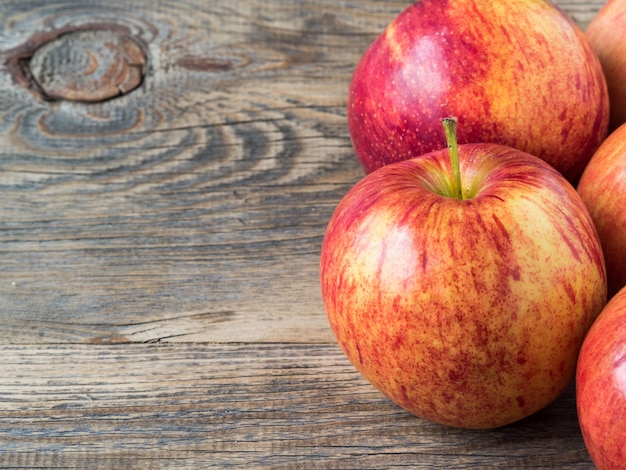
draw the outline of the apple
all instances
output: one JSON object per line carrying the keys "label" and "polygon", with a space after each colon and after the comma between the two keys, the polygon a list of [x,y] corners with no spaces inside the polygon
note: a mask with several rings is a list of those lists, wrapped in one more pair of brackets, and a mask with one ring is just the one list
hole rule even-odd
{"label": "apple", "polygon": [[597,229],[602,246],[607,268],[608,293],[610,298],[626,284],[626,128],[626,123],[610,134],[595,153],[584,171],[577,188],[582,199],[588,209]]}
{"label": "apple", "polygon": [[626,122],[626,82],[624,78],[626,74],[626,0],[609,0],[603,6],[589,24],[585,32],[589,43],[599,59],[604,72],[608,88],[610,103],[610,132]]}
{"label": "apple", "polygon": [[347,114],[350,134],[356,155],[366,174],[390,163],[407,159],[442,148],[441,118],[457,115],[459,121],[459,143],[491,142],[510,146],[544,159],[575,184],[593,153],[608,134],[609,98],[601,66],[581,30],[570,17],[549,2],[541,0],[422,0],[414,3],[399,14],[365,52],[354,70],[348,93]]}
{"label": "apple", "polygon": [[580,352],[576,376],[576,399],[579,422],[584,441],[594,463],[599,470],[613,470],[626,469],[626,287],[617,293],[609,302],[589,331],[584,341]]}
{"label": "apple", "polygon": [[602,249],[592,221],[580,197],[563,176],[543,160],[510,147],[487,143],[456,145],[450,130],[450,152],[445,149],[382,167],[357,182],[339,202],[326,228],[320,255],[320,285],[325,311],[337,341],[353,365],[381,392],[409,412],[434,422],[456,427],[479,429],[499,427],[528,416],[552,402],[573,379],[579,348],[586,332],[606,302],[606,275]]}

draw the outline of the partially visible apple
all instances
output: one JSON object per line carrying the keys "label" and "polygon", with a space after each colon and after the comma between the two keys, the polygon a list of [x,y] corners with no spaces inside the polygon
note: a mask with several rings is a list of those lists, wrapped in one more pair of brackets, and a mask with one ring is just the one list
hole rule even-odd
{"label": "partially visible apple", "polygon": [[577,187],[578,192],[589,211],[597,229],[603,248],[607,269],[607,277],[609,298],[626,284],[626,123],[610,134],[593,156],[585,170]]}
{"label": "partially visible apple", "polygon": [[626,0],[608,0],[592,20],[586,30],[585,34],[592,48],[598,57],[604,72],[608,88],[610,103],[610,131],[614,130],[626,121]]}
{"label": "partially visible apple", "polygon": [[544,159],[575,184],[593,153],[608,134],[609,103],[606,85],[599,61],[591,49],[582,31],[569,16],[549,2],[542,0],[422,0],[414,3],[402,12],[369,47],[356,66],[349,89],[347,112],[350,133],[357,158],[367,173],[387,164],[413,157],[442,148],[441,118],[457,115],[459,122],[459,143],[491,142],[508,145]]}
{"label": "partially visible apple", "polygon": [[458,147],[459,172],[453,179],[448,149],[386,166],[364,177],[342,198],[329,222],[322,245],[320,266],[321,292],[330,325],[341,347],[354,366],[375,386],[398,405],[419,416],[435,422],[463,428],[493,428],[513,422],[542,409],[560,395],[574,376],[577,357],[584,335],[606,302],[605,268],[601,246],[590,216],[574,188],[553,168],[540,159],[511,148],[494,144],[466,144]]}
{"label": "partially visible apple", "polygon": [[593,462],[599,470],[615,470],[626,469],[626,289],[621,289],[609,302],[589,331],[585,339],[580,352],[576,377],[576,397],[579,422],[584,440]]}

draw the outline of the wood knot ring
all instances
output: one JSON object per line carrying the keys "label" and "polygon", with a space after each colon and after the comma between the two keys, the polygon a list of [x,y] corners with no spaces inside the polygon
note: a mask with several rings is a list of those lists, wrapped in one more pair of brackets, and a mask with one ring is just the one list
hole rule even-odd
{"label": "wood knot ring", "polygon": [[37,48],[30,59],[29,65],[31,76],[44,96],[51,100],[65,100],[87,102],[101,102],[125,94],[138,87],[143,81],[147,61],[145,52],[138,42],[122,31],[102,29],[67,32],[58,36]]}

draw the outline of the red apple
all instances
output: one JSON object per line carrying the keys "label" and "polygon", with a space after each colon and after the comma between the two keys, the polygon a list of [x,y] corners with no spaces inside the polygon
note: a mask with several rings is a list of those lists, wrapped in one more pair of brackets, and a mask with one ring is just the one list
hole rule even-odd
{"label": "red apple", "polygon": [[367,173],[384,165],[413,157],[442,148],[441,119],[450,115],[459,117],[459,143],[493,142],[508,145],[544,159],[565,175],[574,185],[592,155],[607,134],[609,116],[608,93],[599,61],[591,49],[583,33],[570,17],[550,3],[542,0],[420,0],[404,10],[369,47],[355,68],[349,91],[347,112],[350,132],[357,157]]}
{"label": "red apple", "polygon": [[497,144],[465,144],[458,147],[459,178],[453,178],[447,149],[386,166],[364,177],[341,199],[327,227],[321,250],[320,272],[322,296],[329,323],[343,351],[365,378],[402,408],[434,422],[462,428],[492,428],[516,421],[546,406],[562,393],[574,376],[577,355],[585,333],[606,302],[606,279],[602,249],[590,216],[574,188],[555,169],[537,157]]}
{"label": "red apple", "polygon": [[626,121],[626,62],[626,0],[608,0],[592,20],[585,33],[589,43],[599,59],[604,72],[608,88],[610,103],[610,130],[614,130]]}
{"label": "red apple", "polygon": [[599,470],[613,470],[626,469],[626,289],[621,289],[609,302],[589,331],[585,339],[580,352],[576,377],[576,396],[580,427],[587,448],[593,461]]}
{"label": "red apple", "polygon": [[608,292],[611,297],[626,284],[626,123],[609,135],[594,155],[585,170],[578,185],[577,189],[588,209],[597,229],[603,248],[607,269]]}

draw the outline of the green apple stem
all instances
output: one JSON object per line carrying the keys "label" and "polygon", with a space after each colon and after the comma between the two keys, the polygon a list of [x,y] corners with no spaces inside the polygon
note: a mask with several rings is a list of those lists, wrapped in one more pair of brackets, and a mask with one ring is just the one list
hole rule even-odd
{"label": "green apple stem", "polygon": [[460,199],[464,199],[463,195],[461,179],[460,168],[456,130],[457,124],[457,118],[451,117],[443,118],[442,122],[450,155],[450,159],[452,172],[452,197]]}

